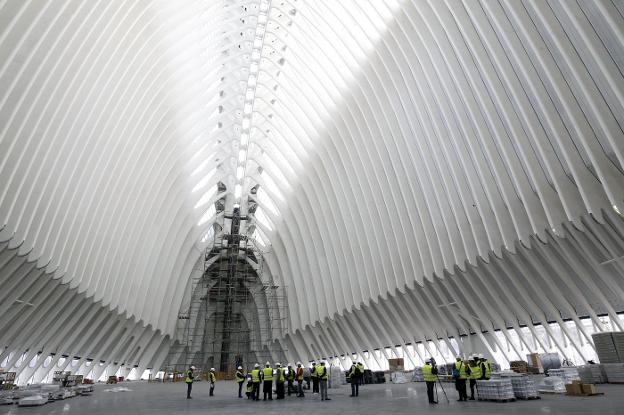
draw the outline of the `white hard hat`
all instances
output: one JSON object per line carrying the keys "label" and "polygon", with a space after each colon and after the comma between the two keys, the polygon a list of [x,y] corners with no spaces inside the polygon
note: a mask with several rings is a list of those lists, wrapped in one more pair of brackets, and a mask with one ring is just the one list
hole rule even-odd
{"label": "white hard hat", "polygon": [[270,362],[267,361],[266,364],[266,366],[270,366]]}
{"label": "white hard hat", "polygon": [[276,364],[277,367],[281,367],[281,365],[279,362],[277,363]]}
{"label": "white hard hat", "polygon": [[216,370],[213,368],[211,368],[210,371],[213,372]]}
{"label": "white hard hat", "polygon": [[256,368],[258,368],[260,366],[257,362],[254,366]]}
{"label": "white hard hat", "polygon": [[483,354],[479,354],[478,356],[481,360],[482,358],[483,360],[484,356]]}
{"label": "white hard hat", "polygon": [[290,363],[288,363],[287,366],[290,367],[293,365]]}
{"label": "white hard hat", "polygon": [[238,370],[242,370],[243,369],[242,366],[238,366]]}
{"label": "white hard hat", "polygon": [[196,369],[195,366],[191,366],[190,368],[191,370],[195,370]]}

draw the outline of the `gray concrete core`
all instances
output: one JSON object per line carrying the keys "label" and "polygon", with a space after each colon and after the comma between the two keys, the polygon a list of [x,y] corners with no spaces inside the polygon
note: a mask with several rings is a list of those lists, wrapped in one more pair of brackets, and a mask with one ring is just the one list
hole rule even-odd
{"label": "gray concrete core", "polygon": [[360,398],[349,398],[350,390],[349,385],[329,390],[331,401],[321,403],[319,395],[307,394],[302,400],[292,396],[283,401],[254,402],[250,400],[236,398],[237,388],[232,382],[217,382],[215,397],[208,397],[208,382],[199,382],[194,385],[193,399],[185,400],[186,388],[184,383],[169,384],[137,382],[125,382],[121,385],[133,391],[112,393],[104,391],[116,385],[96,385],[95,395],[88,397],[78,397],[37,407],[0,406],[0,414],[27,414],[31,415],[56,414],[106,415],[115,414],[165,414],[188,415],[212,413],[233,415],[244,414],[299,414],[303,415],[324,414],[369,414],[373,415],[420,414],[553,414],[624,414],[624,385],[598,385],[599,392],[605,392],[605,396],[585,397],[573,397],[562,395],[542,395],[542,399],[538,400],[503,403],[470,401],[459,403],[452,385],[445,386],[451,403],[446,404],[440,392],[440,404],[434,406],[427,403],[424,383],[368,385],[360,389]]}

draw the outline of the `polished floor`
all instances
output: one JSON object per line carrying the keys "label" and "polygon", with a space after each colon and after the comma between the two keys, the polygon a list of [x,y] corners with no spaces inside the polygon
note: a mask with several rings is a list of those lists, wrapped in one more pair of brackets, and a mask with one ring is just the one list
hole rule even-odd
{"label": "polished floor", "polygon": [[186,388],[183,383],[169,384],[137,382],[127,382],[122,385],[131,390],[123,392],[110,392],[112,385],[97,385],[94,395],[90,397],[80,397],[52,403],[39,407],[0,406],[0,414],[27,414],[31,415],[56,414],[106,415],[115,414],[169,414],[190,415],[212,413],[233,415],[246,414],[299,414],[304,415],[325,414],[369,414],[373,415],[422,414],[551,414],[571,415],[578,414],[624,414],[624,385],[599,385],[599,391],[606,393],[602,396],[588,397],[572,397],[561,395],[544,395],[538,400],[503,403],[470,401],[465,403],[456,402],[456,394],[450,385],[447,389],[450,401],[448,405],[440,393],[440,404],[434,406],[427,404],[424,384],[416,383],[397,385],[368,385],[362,388],[359,398],[349,398],[350,388],[344,386],[330,390],[331,401],[322,403],[319,396],[308,394],[302,399],[291,397],[283,401],[256,402],[236,398],[236,386],[231,382],[218,382],[215,397],[208,397],[208,383],[195,383],[192,400],[185,399]]}

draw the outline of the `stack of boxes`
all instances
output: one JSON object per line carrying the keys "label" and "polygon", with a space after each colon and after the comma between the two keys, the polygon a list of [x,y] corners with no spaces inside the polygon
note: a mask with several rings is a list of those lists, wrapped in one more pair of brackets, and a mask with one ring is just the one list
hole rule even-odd
{"label": "stack of boxes", "polygon": [[513,361],[511,362],[510,363],[510,369],[515,372],[518,373],[525,374],[523,373],[528,373],[528,366],[527,362],[523,361]]}
{"label": "stack of boxes", "polygon": [[580,381],[574,381],[571,383],[566,385],[566,394],[576,396],[586,396],[599,394],[598,393],[594,384],[584,384]]}

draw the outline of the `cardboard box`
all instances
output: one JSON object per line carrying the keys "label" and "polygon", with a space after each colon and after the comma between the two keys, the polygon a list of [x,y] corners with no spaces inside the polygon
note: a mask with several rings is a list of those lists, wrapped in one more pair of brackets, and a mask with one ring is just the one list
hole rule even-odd
{"label": "cardboard box", "polygon": [[582,393],[582,389],[581,384],[577,383],[573,383],[571,384],[567,384],[565,385],[566,389],[566,393],[569,395],[581,395]]}
{"label": "cardboard box", "polygon": [[593,384],[582,384],[582,393],[585,394],[591,394],[589,395],[597,394],[597,390],[595,385]]}

